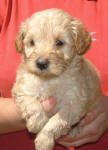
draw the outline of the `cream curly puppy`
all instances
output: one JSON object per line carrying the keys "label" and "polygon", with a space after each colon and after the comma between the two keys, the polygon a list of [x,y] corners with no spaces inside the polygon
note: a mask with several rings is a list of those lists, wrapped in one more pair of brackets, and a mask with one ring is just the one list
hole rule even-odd
{"label": "cream curly puppy", "polygon": [[[22,116],[26,121],[27,128],[29,132],[38,133],[35,142],[36,150],[52,150],[54,146],[55,140],[64,135],[74,126],[71,132],[72,135],[78,134],[78,129],[77,124],[83,116],[87,114],[90,110],[98,104],[99,98],[101,94],[100,83],[99,77],[97,72],[95,68],[82,56],[89,48],[91,43],[91,39],[89,34],[86,30],[83,24],[78,20],[72,17],[68,14],[62,10],[56,9],[49,9],[34,14],[24,23],[23,23],[19,32],[16,39],[16,47],[19,53],[23,53],[22,60],[17,73],[16,82],[13,87],[12,94],[18,107],[19,107],[22,113]],[[44,111],[43,107],[40,102],[50,97],[50,96],[54,96],[57,100],[57,104],[51,112],[47,113]]]}

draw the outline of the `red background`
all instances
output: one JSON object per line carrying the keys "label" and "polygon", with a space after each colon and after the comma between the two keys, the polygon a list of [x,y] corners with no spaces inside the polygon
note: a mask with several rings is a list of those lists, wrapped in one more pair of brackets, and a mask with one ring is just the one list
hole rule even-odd
{"label": "red background", "polygon": [[[86,54],[86,57],[91,60],[94,65],[96,66],[100,73],[101,77],[101,79],[102,89],[105,94],[108,94],[108,57],[107,59],[108,52],[107,48],[108,38],[107,39],[108,33],[108,15],[107,11],[108,7],[108,1],[106,0],[89,1],[87,0],[0,0],[0,56],[0,90],[3,97],[11,97],[11,89],[13,84],[15,80],[16,73],[16,69],[19,63],[20,59],[20,54],[17,53],[15,49],[14,42],[17,33],[22,21],[23,21],[27,18],[33,13],[44,9],[51,8],[60,8],[68,12],[73,16],[78,18],[83,21],[88,29],[89,32],[95,32],[97,33],[91,36],[94,38],[96,38],[96,40],[92,42],[91,50]],[[32,136],[28,135],[28,133],[26,132],[17,132],[19,133],[14,133],[6,135],[2,135],[0,138],[0,150],[34,150],[34,146]],[[107,150],[108,148],[108,133],[106,133],[101,139],[98,143],[85,146],[79,149],[81,150]],[[62,150],[65,148],[58,146],[56,146],[56,150]]]}

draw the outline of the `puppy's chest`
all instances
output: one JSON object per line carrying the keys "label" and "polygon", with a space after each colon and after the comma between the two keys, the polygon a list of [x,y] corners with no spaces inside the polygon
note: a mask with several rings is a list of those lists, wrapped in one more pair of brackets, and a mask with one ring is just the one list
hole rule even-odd
{"label": "puppy's chest", "polygon": [[74,85],[74,81],[72,81],[72,78],[68,76],[68,78],[64,77],[56,78],[49,80],[43,80],[37,77],[31,76],[27,76],[29,77],[25,77],[26,82],[25,83],[22,88],[24,89],[22,89],[26,96],[27,95],[32,96],[36,98],[37,100],[42,101],[45,99],[51,97],[49,96],[53,96],[57,99],[58,103],[63,102],[64,100],[66,101],[67,96],[69,100],[69,97],[71,97],[74,91],[73,92]]}
{"label": "puppy's chest", "polygon": [[26,82],[25,83],[22,87],[23,93],[30,96],[35,97],[36,100],[41,101],[42,101],[50,97],[50,96],[54,96],[56,98],[57,102],[57,103],[53,110],[49,115],[49,117],[51,116],[60,110],[63,106],[70,105],[74,105],[74,103],[78,103],[78,101],[82,101],[82,99],[88,99],[87,96],[86,88],[85,84],[78,82],[77,76],[73,77],[69,75],[58,77],[60,78],[56,78],[49,80],[45,81],[40,79],[41,78],[34,77],[30,75],[25,77]]}

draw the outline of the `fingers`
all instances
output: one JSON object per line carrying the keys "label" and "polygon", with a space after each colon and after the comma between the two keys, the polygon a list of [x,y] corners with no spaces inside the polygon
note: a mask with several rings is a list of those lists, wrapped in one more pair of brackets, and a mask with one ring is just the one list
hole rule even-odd
{"label": "fingers", "polygon": [[108,97],[104,96],[103,97],[102,95],[101,100],[98,106],[92,111],[87,114],[84,119],[82,119],[79,125],[83,127],[87,125],[88,124],[89,124],[93,121],[101,114],[106,111],[106,110],[108,106],[108,99],[107,101]]}
{"label": "fingers", "polygon": [[[93,143],[100,139],[99,138],[102,136],[103,133],[102,129],[101,131],[99,131],[99,133],[95,134],[94,133],[90,135],[90,134],[83,137],[83,138],[80,139],[75,141],[71,141],[69,142],[70,141],[66,142],[66,141],[60,141],[59,144],[60,144],[67,147],[78,147],[85,144],[84,144]],[[104,131],[105,132],[105,131]],[[94,135],[93,135],[94,134]]]}
{"label": "fingers", "polygon": [[85,137],[85,138],[72,142],[60,142],[58,143],[67,147],[72,147],[70,146],[74,147],[78,147],[85,144],[90,143],[92,143],[96,141],[97,139],[97,137]]}
{"label": "fingers", "polygon": [[[76,147],[89,143],[91,143],[95,142],[101,137],[108,127],[108,123],[105,122],[105,121],[108,116],[108,113],[107,116],[105,112],[98,116],[97,119],[90,124],[84,127],[81,133],[77,136],[73,138],[71,138],[71,134],[64,137],[58,140],[59,143],[67,147],[71,146]],[[100,126],[101,125],[103,126]]]}
{"label": "fingers", "polygon": [[82,131],[77,135],[78,136],[72,137],[71,132],[67,135],[59,139],[57,142],[67,147],[73,146],[71,147],[77,147],[88,143],[92,143],[95,142],[101,137],[108,127],[108,120],[107,122],[108,114],[108,97],[104,96],[103,96],[100,103],[96,109],[86,115],[86,116],[79,124],[79,126],[82,126]]}
{"label": "fingers", "polygon": [[[73,142],[84,138],[91,135],[92,136],[96,135],[99,129],[98,128],[95,124],[95,121],[93,122],[92,123],[87,125],[83,127],[81,131],[77,136],[73,137],[71,130],[70,133],[67,135],[59,139],[58,142]],[[100,118],[99,116],[98,120]]]}
{"label": "fingers", "polygon": [[91,122],[95,119],[95,115],[94,112],[89,112],[85,117],[85,118],[80,121],[79,125],[83,127],[90,123]]}
{"label": "fingers", "polygon": [[81,134],[79,134],[81,135],[77,137],[72,139],[71,137],[66,138],[65,136],[65,138],[58,141],[58,143],[67,147],[73,146],[71,147],[77,147],[88,143],[92,143],[97,141],[101,135],[103,133],[98,133],[100,134],[96,133],[98,132],[92,131],[92,133],[87,133],[87,135],[85,131]]}
{"label": "fingers", "polygon": [[[82,131],[78,136],[74,137],[71,136],[71,133],[68,134],[70,135],[64,136],[64,137],[59,139],[57,142],[61,143],[59,144],[64,143],[73,143],[77,141],[79,141],[84,138],[86,138],[84,137],[88,136],[88,132],[87,129],[83,128],[85,129],[83,130]],[[87,132],[87,135],[86,134]]]}
{"label": "fingers", "polygon": [[53,97],[49,97],[49,99],[45,99],[45,100],[41,102],[44,108],[44,109],[46,112],[50,112],[55,106],[57,102],[55,98]]}

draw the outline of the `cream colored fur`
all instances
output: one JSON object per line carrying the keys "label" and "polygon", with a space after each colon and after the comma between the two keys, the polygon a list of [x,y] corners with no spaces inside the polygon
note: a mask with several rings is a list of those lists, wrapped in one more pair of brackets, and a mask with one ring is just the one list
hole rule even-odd
{"label": "cream colored fur", "polygon": [[[64,11],[57,9],[50,9],[40,12],[36,13],[31,17],[24,23],[23,23],[16,39],[16,47],[18,51],[23,53],[22,59],[21,63],[17,72],[16,82],[13,87],[12,94],[18,107],[19,107],[22,113],[22,118],[26,120],[27,130],[28,128],[29,132],[38,133],[35,142],[36,150],[52,150],[54,146],[55,140],[62,136],[68,133],[70,129],[74,126],[71,132],[73,136],[78,133],[77,123],[93,108],[98,104],[99,98],[101,94],[100,86],[100,82],[98,74],[96,70],[91,63],[82,56],[88,49],[90,45],[91,41],[90,35],[86,30],[83,24],[78,20],[72,17]],[[51,96],[54,96],[57,100],[57,104],[51,112],[47,113],[44,111],[43,107],[40,102]],[[40,57],[42,61],[43,60],[47,59],[50,63],[47,69],[41,70],[37,67],[36,62]],[[63,45],[57,45],[57,41],[62,41]]]}

